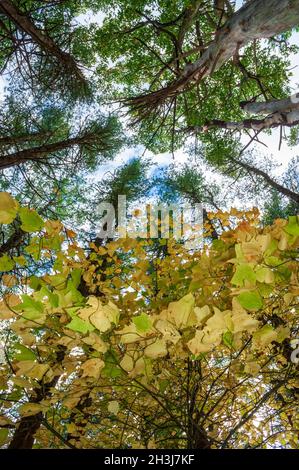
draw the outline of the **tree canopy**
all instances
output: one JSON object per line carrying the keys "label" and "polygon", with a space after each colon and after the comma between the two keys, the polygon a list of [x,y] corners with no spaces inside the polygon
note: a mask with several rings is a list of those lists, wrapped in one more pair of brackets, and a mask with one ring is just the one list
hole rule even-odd
{"label": "tree canopy", "polygon": [[[298,355],[299,329],[298,303],[299,191],[298,165],[299,93],[294,87],[294,58],[298,57],[299,0],[178,0],[81,0],[0,0],[0,14],[0,128],[0,448],[103,449],[190,449],[299,448]],[[197,226],[183,224],[182,207],[199,207],[202,217]],[[108,207],[114,207],[113,229],[126,218],[126,232],[108,233]],[[277,143],[277,158],[264,150],[271,139]],[[127,199],[124,214],[120,208],[120,196]],[[279,158],[281,148],[289,161]],[[152,208],[157,212],[154,222]]]}

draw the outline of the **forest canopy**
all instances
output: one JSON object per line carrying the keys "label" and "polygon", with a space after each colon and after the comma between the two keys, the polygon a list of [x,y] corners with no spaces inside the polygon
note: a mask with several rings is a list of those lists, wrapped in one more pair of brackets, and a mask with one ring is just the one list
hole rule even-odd
{"label": "forest canopy", "polygon": [[[134,0],[130,2],[122,0],[0,0],[0,233],[0,448],[101,449],[233,449],[299,448],[298,300],[299,192],[298,165],[299,94],[296,83],[298,75],[299,0]],[[186,207],[200,211],[199,225],[183,225]],[[113,230],[125,223],[125,232]]]}

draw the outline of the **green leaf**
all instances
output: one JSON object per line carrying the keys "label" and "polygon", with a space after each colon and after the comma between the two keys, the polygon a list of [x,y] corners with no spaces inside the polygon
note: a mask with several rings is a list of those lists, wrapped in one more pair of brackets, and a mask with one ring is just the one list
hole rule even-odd
{"label": "green leaf", "polygon": [[269,268],[265,267],[258,267],[256,271],[256,277],[259,282],[269,284],[273,283],[275,280],[274,272]]}
{"label": "green leaf", "polygon": [[77,269],[73,269],[71,273],[71,277],[73,282],[74,287],[77,289],[80,283],[81,277],[81,269],[75,268]]}
{"label": "green leaf", "polygon": [[288,224],[284,227],[284,231],[293,236],[299,236],[299,225],[297,216],[289,216],[289,220]]}
{"label": "green leaf", "polygon": [[44,224],[44,222],[42,219],[34,209],[26,208],[27,207],[19,209],[21,221],[22,222],[21,229],[25,231],[26,232],[34,232],[39,231],[43,228]]}
{"label": "green leaf", "polygon": [[19,360],[17,361],[30,360],[35,360],[37,359],[36,356],[30,349],[19,343],[16,343],[14,346],[16,351],[14,355],[14,359]]}
{"label": "green leaf", "polygon": [[43,301],[45,297],[47,297],[51,306],[55,308],[57,308],[59,305],[59,296],[50,291],[46,286],[42,286],[39,291],[36,292],[35,295],[37,299],[38,300]]}
{"label": "green leaf", "polygon": [[23,267],[24,266],[27,264],[26,258],[25,257],[21,255],[22,256],[18,256],[14,257],[13,258],[15,262],[16,263]]}
{"label": "green leaf", "polygon": [[8,436],[9,430],[7,429],[0,429],[0,446],[2,446],[6,441]]}
{"label": "green leaf", "polygon": [[41,280],[36,276],[34,275],[30,277],[30,280],[29,285],[31,289],[36,290],[37,290],[40,285],[41,285]]}
{"label": "green leaf", "polygon": [[23,315],[26,319],[33,320],[41,317],[44,311],[44,308],[42,302],[34,300],[33,298],[28,295],[24,294],[23,293],[22,298],[23,302],[16,306],[15,309],[19,311],[23,311],[24,313]]}
{"label": "green leaf", "polygon": [[265,263],[270,266],[275,267],[280,266],[282,262],[281,261],[278,257],[274,256],[270,256],[265,258]]}
{"label": "green leaf", "polygon": [[231,283],[235,285],[242,286],[243,286],[245,281],[248,281],[253,284],[256,282],[256,275],[254,272],[252,267],[248,264],[244,264],[237,266],[236,272],[231,280]]}
{"label": "green leaf", "polygon": [[115,378],[120,376],[123,375],[123,372],[118,365],[118,361],[116,353],[111,349],[110,350],[106,352],[104,356],[105,366],[102,370],[101,375],[104,377],[111,378]]}
{"label": "green leaf", "polygon": [[257,291],[250,291],[246,292],[242,292],[237,298],[242,307],[248,310],[258,310],[263,307],[263,301],[260,295]]}
{"label": "green leaf", "polygon": [[85,334],[90,331],[92,331],[95,329],[90,323],[83,320],[78,317],[73,317],[71,321],[71,322],[66,325],[67,328],[80,333]]}
{"label": "green leaf", "polygon": [[138,331],[142,333],[146,332],[150,330],[152,326],[152,322],[150,318],[147,314],[143,313],[142,314],[133,318],[133,322],[135,325]]}
{"label": "green leaf", "polygon": [[15,263],[9,256],[5,255],[3,255],[0,259],[0,271],[5,272],[10,271],[14,268],[15,264]]}
{"label": "green leaf", "polygon": [[227,332],[223,334],[222,338],[223,344],[227,346],[227,347],[231,349],[233,345],[233,340],[234,336],[233,336],[232,332],[228,331]]}
{"label": "green leaf", "polygon": [[161,393],[164,393],[166,390],[170,382],[166,379],[163,379],[159,381],[159,389]]}
{"label": "green leaf", "polygon": [[33,257],[34,260],[37,261],[40,259],[41,255],[42,239],[38,238],[39,237],[36,237],[32,238],[30,243],[29,245],[25,247],[25,252]]}
{"label": "green leaf", "polygon": [[264,347],[271,343],[273,341],[277,339],[277,333],[274,329],[272,325],[266,324],[260,330],[256,331],[253,335],[253,347]]}
{"label": "green leaf", "polygon": [[82,295],[76,288],[73,282],[73,280],[68,280],[67,284],[66,293],[70,293],[71,294],[71,298],[73,303],[76,303],[84,301],[84,297]]}

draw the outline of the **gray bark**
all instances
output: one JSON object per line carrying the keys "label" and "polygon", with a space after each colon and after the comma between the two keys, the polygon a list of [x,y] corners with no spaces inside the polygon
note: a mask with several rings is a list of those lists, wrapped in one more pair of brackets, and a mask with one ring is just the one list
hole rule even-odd
{"label": "gray bark", "polygon": [[299,110],[299,92],[287,98],[278,100],[274,100],[263,102],[258,102],[246,103],[243,107],[242,105],[243,110],[253,115],[280,113],[284,113],[293,110]]}
{"label": "gray bark", "polygon": [[230,121],[217,120],[217,119],[211,121],[207,123],[203,126],[191,126],[183,130],[183,132],[194,132],[195,134],[205,132],[212,128],[218,128],[230,130],[235,131],[240,131],[246,129],[257,131],[261,131],[265,129],[275,128],[280,126],[284,126],[291,127],[299,124],[299,109],[290,112],[284,113],[277,112],[263,119],[247,119],[238,122]]}
{"label": "gray bark", "polygon": [[166,99],[183,91],[186,86],[190,84],[195,83],[211,75],[223,65],[227,61],[237,53],[239,49],[254,40],[271,37],[288,30],[299,24],[299,0],[252,0],[245,4],[242,8],[232,15],[222,28],[216,31],[215,39],[209,46],[198,60],[191,64],[186,65],[180,77],[162,89],[147,95],[137,97],[131,101],[136,108],[148,105],[151,105],[153,109]]}

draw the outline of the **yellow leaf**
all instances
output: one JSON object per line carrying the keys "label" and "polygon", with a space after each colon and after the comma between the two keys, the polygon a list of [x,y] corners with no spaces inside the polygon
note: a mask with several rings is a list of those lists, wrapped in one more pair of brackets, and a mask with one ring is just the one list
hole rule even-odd
{"label": "yellow leaf", "polygon": [[10,380],[12,380],[14,384],[18,386],[26,389],[30,389],[33,388],[33,384],[27,380],[20,377],[14,377]]}
{"label": "yellow leaf", "polygon": [[195,307],[194,310],[197,320],[199,324],[203,324],[207,318],[209,318],[211,315],[210,309],[208,305],[203,306],[205,307]]}
{"label": "yellow leaf", "polygon": [[169,320],[175,323],[178,328],[189,326],[189,322],[191,314],[192,313],[195,301],[193,294],[189,293],[177,302],[171,302],[168,307],[168,312]]}
{"label": "yellow leaf", "polygon": [[42,411],[46,411],[46,407],[40,404],[36,403],[27,403],[22,405],[21,405],[19,409],[20,415],[24,417],[35,415]]}
{"label": "yellow leaf", "polygon": [[88,337],[87,337],[81,340],[85,343],[91,346],[98,352],[104,353],[107,351],[108,347],[100,337],[99,335],[94,332],[90,332]]}
{"label": "yellow leaf", "polygon": [[124,370],[128,372],[132,370],[133,370],[134,366],[134,362],[132,358],[132,357],[127,354],[125,354],[125,355],[122,360],[121,359],[120,365]]}
{"label": "yellow leaf", "polygon": [[116,401],[110,401],[108,405],[108,410],[109,412],[114,414],[117,415],[119,411],[119,403]]}
{"label": "yellow leaf", "polygon": [[100,373],[102,369],[103,369],[105,365],[104,361],[98,358],[93,358],[95,359],[90,359],[81,365],[81,369],[83,369],[83,372],[82,377],[93,377],[97,380],[100,376]]}
{"label": "yellow leaf", "polygon": [[224,332],[232,326],[230,320],[231,316],[231,312],[227,311],[221,312],[218,308],[214,307],[214,315],[207,320],[206,325],[206,329],[210,332],[214,331]]}
{"label": "yellow leaf", "polygon": [[6,294],[3,298],[3,299],[0,303],[0,319],[8,319],[16,317],[16,315],[13,311],[15,306],[22,302],[21,301],[17,295],[13,294]]}
{"label": "yellow leaf", "polygon": [[134,342],[138,341],[143,338],[146,334],[147,333],[142,334],[137,332],[136,324],[132,323],[131,324],[126,326],[121,330],[117,330],[117,334],[123,335],[121,337],[121,342],[124,344],[134,343]]}
{"label": "yellow leaf", "polygon": [[18,202],[8,193],[6,192],[0,192],[0,223],[3,224],[10,224],[15,218],[17,214],[19,206]]}
{"label": "yellow leaf", "polygon": [[33,361],[27,360],[23,361],[21,361],[17,363],[18,370],[16,373],[17,376],[21,376],[24,375],[30,378],[32,378],[39,381],[43,378],[45,374],[49,371],[50,367],[48,364],[40,364]]}
{"label": "yellow leaf", "polygon": [[247,362],[244,369],[245,373],[249,374],[254,376],[258,374],[261,368],[259,364],[257,362],[251,361],[249,362]]}
{"label": "yellow leaf", "polygon": [[270,324],[265,324],[260,330],[256,331],[253,335],[253,339],[252,344],[253,348],[264,348],[269,345],[272,341],[277,340],[277,333]]}
{"label": "yellow leaf", "polygon": [[104,332],[110,329],[113,322],[116,326],[119,318],[119,311],[116,305],[114,305],[110,300],[107,305],[103,305],[99,299],[93,295],[88,298],[88,306],[81,310],[79,314],[79,317],[86,321],[88,321],[96,328],[100,331]]}
{"label": "yellow leaf", "polygon": [[284,301],[287,306],[290,304],[293,299],[294,295],[291,293],[286,293],[283,297]]}
{"label": "yellow leaf", "polygon": [[[207,343],[209,342],[203,343],[203,341],[202,341],[205,334],[203,330],[197,330],[193,339],[188,342],[187,345],[191,352],[196,356],[200,354],[201,353],[203,353],[211,351],[214,347],[214,343]],[[221,335],[220,337],[219,336],[221,342]]]}
{"label": "yellow leaf", "polygon": [[156,322],[155,327],[161,334],[162,332],[163,338],[167,341],[169,341],[175,344],[179,341],[181,337],[179,333],[175,328],[169,321],[162,319],[161,319]]}
{"label": "yellow leaf", "polygon": [[4,285],[8,287],[12,287],[16,285],[17,283],[17,278],[13,275],[8,274],[4,274],[2,277],[2,281]]}
{"label": "yellow leaf", "polygon": [[13,423],[10,419],[5,416],[0,416],[0,427],[3,426],[10,424],[14,424]]}
{"label": "yellow leaf", "polygon": [[276,330],[277,336],[276,341],[279,343],[283,342],[284,340],[285,339],[290,337],[291,331],[289,327],[283,327],[281,324]]}
{"label": "yellow leaf", "polygon": [[278,244],[278,249],[282,251],[286,250],[288,246],[288,235],[284,232],[282,232],[280,240]]}
{"label": "yellow leaf", "polygon": [[144,357],[140,357],[136,362],[133,369],[130,371],[129,372],[129,376],[133,378],[139,375],[141,375],[145,374],[146,370],[146,366],[145,359]]}
{"label": "yellow leaf", "polygon": [[146,347],[144,351],[145,356],[154,359],[165,356],[168,352],[166,346],[166,341],[163,339],[156,341],[152,344]]}
{"label": "yellow leaf", "polygon": [[76,432],[77,428],[75,424],[73,423],[69,423],[71,424],[67,424],[66,427],[68,433],[70,434],[74,434]]}
{"label": "yellow leaf", "polygon": [[76,396],[77,397],[67,397],[67,398],[63,400],[63,405],[69,409],[73,409],[79,402],[80,401],[80,397]]}
{"label": "yellow leaf", "polygon": [[233,298],[232,304],[233,316],[232,314],[233,329],[234,333],[245,331],[252,332],[257,329],[259,325],[259,321],[253,318],[252,314],[248,314],[246,311],[240,304],[236,298]]}

